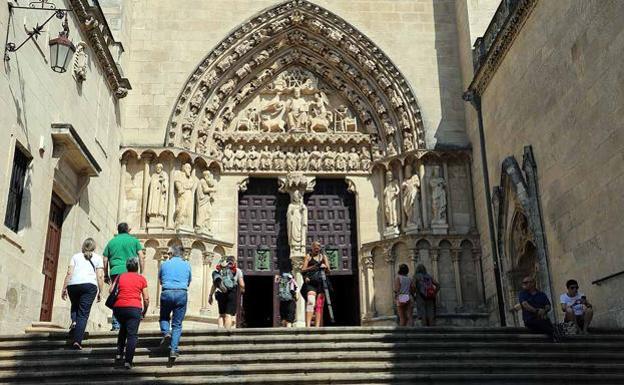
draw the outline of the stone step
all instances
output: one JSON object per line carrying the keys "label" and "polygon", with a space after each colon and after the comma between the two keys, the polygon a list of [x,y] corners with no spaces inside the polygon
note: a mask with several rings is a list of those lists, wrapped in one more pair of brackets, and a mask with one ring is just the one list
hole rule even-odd
{"label": "stone step", "polygon": [[[259,355],[251,354],[202,354],[187,352],[176,362],[176,366],[185,365],[203,365],[207,363],[228,365],[232,363],[241,364],[257,363],[282,365],[286,364],[308,362],[312,361],[316,363],[335,362],[413,362],[424,363],[450,361],[455,362],[524,362],[570,364],[570,354],[566,352],[556,353],[536,352],[538,353],[514,352],[495,353],[487,352],[476,353],[472,352],[399,352],[389,351],[351,352],[337,351],[339,352],[305,353],[272,353]],[[85,370],[101,366],[109,367],[113,361],[113,351],[105,355],[82,354],[83,352],[68,351],[64,356],[49,356],[47,360],[21,360],[15,356],[11,359],[0,360],[0,373],[16,370],[27,370],[65,368],[69,366],[73,369]],[[624,364],[624,353],[581,353],[574,353],[574,359],[586,363],[599,363],[610,362],[616,364]],[[148,354],[138,354],[134,361],[136,367],[159,366],[166,366],[170,361],[164,352],[148,352]]]}
{"label": "stone step", "polygon": [[193,376],[211,377],[273,375],[290,375],[295,378],[315,373],[332,374],[342,374],[357,373],[361,374],[388,373],[407,374],[411,373],[444,374],[504,374],[509,376],[527,374],[557,374],[573,372],[578,375],[605,373],[624,376],[624,364],[605,363],[580,365],[576,362],[555,364],[548,362],[535,363],[511,362],[500,363],[494,361],[489,363],[477,362],[413,362],[409,363],[397,362],[372,362],[360,363],[346,362],[316,363],[312,365],[308,362],[287,365],[243,364],[233,363],[229,365],[207,363],[203,365],[181,365],[177,362],[170,367],[144,367],[138,366],[129,371],[110,366],[105,368],[88,368],[78,371],[70,365],[63,369],[43,370],[27,370],[0,374],[0,381],[7,382],[32,381],[45,381],[70,378],[75,379],[81,378],[85,381],[112,376],[116,377],[120,382],[143,376],[168,377],[174,379]]}

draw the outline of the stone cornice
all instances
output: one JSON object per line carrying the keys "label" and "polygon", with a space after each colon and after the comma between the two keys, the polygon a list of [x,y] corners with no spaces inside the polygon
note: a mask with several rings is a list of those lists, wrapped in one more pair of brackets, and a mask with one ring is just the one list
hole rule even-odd
{"label": "stone cornice", "polygon": [[90,47],[94,50],[96,60],[102,69],[107,83],[117,99],[122,98],[126,96],[131,87],[129,80],[121,75],[110,50],[109,46],[116,43],[110,31],[99,6],[90,6],[87,0],[68,0],[74,12],[81,31],[87,39]]}
{"label": "stone cornice", "polygon": [[485,33],[483,37],[477,39],[473,50],[475,74],[467,92],[472,92],[478,95],[482,95],[494,74],[497,70],[529,16],[537,4],[538,0],[517,0],[513,2],[502,1]]}
{"label": "stone cornice", "polygon": [[432,250],[439,248],[441,242],[446,241],[450,243],[452,249],[461,249],[461,246],[464,241],[469,241],[472,245],[472,249],[480,250],[480,239],[479,235],[474,233],[464,234],[455,234],[435,235],[428,232],[424,232],[419,234],[401,235],[397,237],[369,242],[362,244],[360,249],[360,253],[365,253],[370,252],[374,249],[379,247],[386,250],[391,250],[394,245],[398,243],[405,243],[408,247],[412,247],[424,241],[427,242]]}

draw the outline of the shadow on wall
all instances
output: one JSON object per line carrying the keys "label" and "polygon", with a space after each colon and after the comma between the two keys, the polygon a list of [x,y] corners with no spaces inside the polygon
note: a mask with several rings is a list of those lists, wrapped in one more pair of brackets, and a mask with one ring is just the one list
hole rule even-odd
{"label": "shadow on wall", "polygon": [[435,139],[435,149],[464,148],[469,146],[464,126],[464,103],[462,99],[462,78],[458,48],[458,33],[456,25],[455,6],[454,1],[436,0],[433,2],[435,37],[435,45],[438,73],[438,83],[440,103],[440,121],[432,136],[427,135],[427,143],[429,144]]}

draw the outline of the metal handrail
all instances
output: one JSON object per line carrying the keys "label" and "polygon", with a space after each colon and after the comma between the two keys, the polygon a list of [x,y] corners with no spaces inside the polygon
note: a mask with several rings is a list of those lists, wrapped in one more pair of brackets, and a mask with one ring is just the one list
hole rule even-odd
{"label": "metal handrail", "polygon": [[610,279],[614,278],[621,275],[624,275],[624,270],[613,274],[611,274],[609,275],[594,281],[592,281],[592,285],[599,285],[603,282]]}

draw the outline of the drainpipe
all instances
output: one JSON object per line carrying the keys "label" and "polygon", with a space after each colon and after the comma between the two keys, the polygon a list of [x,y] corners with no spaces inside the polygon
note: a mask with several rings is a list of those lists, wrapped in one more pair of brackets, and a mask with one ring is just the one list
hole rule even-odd
{"label": "drainpipe", "polygon": [[489,175],[486,151],[481,102],[480,96],[472,90],[467,90],[463,96],[464,100],[470,102],[477,111],[478,119],[479,138],[485,197],[487,210],[490,245],[493,257],[493,260],[497,298],[500,322],[501,326],[506,326],[506,316],[503,295],[502,281],[500,269],[500,263],[497,245],[495,236],[493,212],[492,207],[492,202],[489,181]]}

